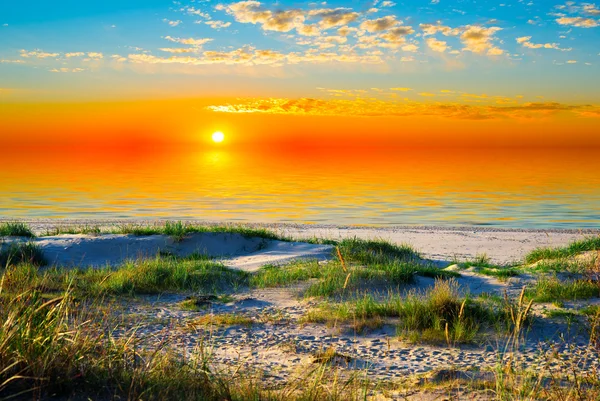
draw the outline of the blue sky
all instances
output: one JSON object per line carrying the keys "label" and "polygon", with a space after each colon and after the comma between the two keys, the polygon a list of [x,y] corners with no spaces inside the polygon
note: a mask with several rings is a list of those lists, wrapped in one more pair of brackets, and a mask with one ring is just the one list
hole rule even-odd
{"label": "blue sky", "polygon": [[590,2],[538,1],[521,0],[475,1],[466,0],[317,2],[199,1],[123,1],[85,2],[68,0],[55,3],[34,1],[27,4],[8,1],[0,3],[0,101],[228,96],[299,96],[336,95],[328,90],[365,90],[402,87],[414,89],[407,96],[427,98],[427,94],[457,92],[569,102],[600,102],[600,6]]}

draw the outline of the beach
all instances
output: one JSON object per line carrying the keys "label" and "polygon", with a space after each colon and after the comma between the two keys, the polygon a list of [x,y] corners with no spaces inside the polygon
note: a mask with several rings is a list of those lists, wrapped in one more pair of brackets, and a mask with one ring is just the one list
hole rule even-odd
{"label": "beach", "polygon": [[[54,293],[70,281],[67,291],[86,301],[76,308],[78,316],[87,316],[88,324],[109,335],[115,343],[134,341],[141,357],[158,350],[193,363],[201,351],[216,376],[242,382],[259,380],[264,388],[289,390],[294,383],[310,383],[320,371],[319,385],[327,387],[340,380],[358,380],[356,386],[378,400],[433,399],[446,393],[490,401],[495,395],[477,388],[499,381],[495,370],[506,364],[523,376],[539,370],[549,377],[573,368],[582,376],[596,375],[599,368],[597,350],[591,346],[586,312],[600,305],[600,299],[588,274],[598,262],[598,230],[514,230],[472,227],[400,227],[386,228],[288,224],[229,224],[192,221],[180,222],[129,220],[33,220],[23,222],[31,237],[5,236],[1,250],[30,243],[40,251],[39,271],[27,274],[32,286]],[[406,325],[409,318],[425,312],[410,311],[416,304],[434,316],[443,308],[459,308],[445,327],[434,319],[422,327]],[[563,289],[549,296],[539,283]],[[6,292],[24,285],[9,281]],[[573,252],[571,244],[582,244]]]}

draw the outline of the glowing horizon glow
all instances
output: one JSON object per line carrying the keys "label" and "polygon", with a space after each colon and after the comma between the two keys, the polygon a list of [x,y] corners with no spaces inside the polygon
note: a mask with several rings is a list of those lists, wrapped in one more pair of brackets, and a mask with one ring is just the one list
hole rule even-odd
{"label": "glowing horizon glow", "polygon": [[220,131],[217,131],[212,134],[212,141],[216,143],[221,143],[224,141],[225,137],[224,133]]}

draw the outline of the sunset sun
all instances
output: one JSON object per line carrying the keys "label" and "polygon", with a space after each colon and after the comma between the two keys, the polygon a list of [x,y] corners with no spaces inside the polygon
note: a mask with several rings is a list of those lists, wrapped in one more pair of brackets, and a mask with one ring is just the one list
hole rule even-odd
{"label": "sunset sun", "polygon": [[221,131],[217,131],[212,134],[212,138],[213,142],[218,143],[219,143],[223,142],[225,137],[223,133]]}

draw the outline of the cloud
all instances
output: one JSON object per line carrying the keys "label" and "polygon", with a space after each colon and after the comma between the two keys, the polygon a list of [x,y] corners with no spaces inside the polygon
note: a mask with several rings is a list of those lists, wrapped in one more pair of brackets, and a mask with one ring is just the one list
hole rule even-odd
{"label": "cloud", "polygon": [[50,72],[59,73],[69,73],[69,72],[73,73],[77,73],[85,71],[83,68],[71,68],[64,67],[60,68],[54,68],[49,70]]}
{"label": "cloud", "polygon": [[359,17],[359,14],[347,8],[338,8],[334,9],[322,9],[312,10],[308,12],[308,17],[320,20],[319,23],[319,27],[324,30],[342,26],[352,23]]}
{"label": "cloud", "polygon": [[365,30],[368,32],[372,33],[385,31],[393,27],[399,23],[394,16],[386,16],[381,18],[370,20],[366,20],[360,24],[360,28]]}
{"label": "cloud", "polygon": [[438,52],[442,53],[446,51],[448,47],[447,42],[443,41],[439,41],[434,38],[427,38],[426,41],[427,44],[430,49],[436,52]]}
{"label": "cloud", "polygon": [[596,5],[594,4],[585,4],[583,7],[583,9],[584,13],[595,16],[600,16],[600,9],[596,8]]}
{"label": "cloud", "polygon": [[485,27],[476,25],[474,26],[465,26],[463,32],[459,37],[464,45],[464,50],[479,54],[487,53],[489,55],[501,55],[504,51],[494,46],[493,43],[495,33],[502,29],[498,27]]}
{"label": "cloud", "polygon": [[204,23],[214,29],[220,29],[229,27],[232,24],[229,22],[227,22],[215,20],[213,21],[207,21]]}
{"label": "cloud", "polygon": [[165,39],[172,42],[200,47],[209,42],[213,40],[214,39],[208,38],[202,38],[198,39],[194,38],[182,38],[167,36],[163,38]]}
{"label": "cloud", "polygon": [[420,24],[419,28],[423,31],[423,36],[427,36],[434,35],[441,32],[444,36],[456,36],[461,33],[461,29],[457,28],[453,28],[446,26],[440,25],[424,24]]}
{"label": "cloud", "polygon": [[168,23],[169,26],[174,27],[175,27],[181,24],[183,22],[180,20],[173,20],[163,19],[163,23],[164,22]]}
{"label": "cloud", "polygon": [[[393,101],[358,98],[352,99],[335,99],[327,100],[310,98],[292,99],[270,98],[245,99],[242,103],[232,104],[211,105],[206,108],[214,112],[229,113],[252,113],[306,115],[333,116],[380,117],[429,116],[436,116],[445,118],[471,120],[487,120],[513,118],[523,119],[542,118],[559,113],[573,113],[577,115],[588,117],[600,117],[600,106],[584,105],[568,105],[557,103],[528,103],[513,106],[469,105],[460,103],[418,102]],[[419,95],[431,97],[436,95],[425,92]]]}
{"label": "cloud", "polygon": [[271,50],[258,50],[250,46],[244,47],[230,51],[205,51],[198,55],[192,56],[182,56],[160,57],[149,54],[132,54],[128,55],[128,60],[133,63],[156,64],[174,64],[197,65],[222,64],[231,65],[273,65],[277,66],[285,64],[316,63],[334,63],[332,62],[347,63],[378,64],[383,62],[380,56],[375,54],[366,54],[362,55],[354,54],[340,54],[333,52],[322,52],[315,49],[311,49],[303,53],[299,52],[283,53]]}
{"label": "cloud", "polygon": [[85,56],[85,53],[83,52],[69,52],[71,53],[67,53],[64,55],[66,58],[79,57]]}
{"label": "cloud", "polygon": [[305,17],[304,13],[298,9],[280,10],[272,11],[264,8],[260,2],[256,1],[242,1],[226,5],[221,4],[214,7],[218,10],[223,10],[234,17],[237,22],[246,23],[259,24],[263,30],[267,31],[288,32],[296,28],[300,28],[304,25]]}
{"label": "cloud", "polygon": [[104,57],[102,53],[96,52],[90,52],[86,54],[89,58],[96,59],[102,59]]}
{"label": "cloud", "polygon": [[[503,29],[499,27],[486,27],[478,25],[468,25],[455,28],[442,25],[422,24],[418,27],[423,31],[423,36],[430,36],[440,33],[446,36],[459,36],[461,41],[464,45],[463,50],[478,54],[486,54],[490,56],[498,56],[504,54],[504,50],[494,45],[496,31],[497,32]],[[426,41],[432,50],[442,52],[446,50],[443,46],[447,43],[428,39]]]}
{"label": "cloud", "polygon": [[160,51],[165,52],[177,54],[191,53],[195,53],[198,52],[198,48],[159,48]]}
{"label": "cloud", "polygon": [[59,57],[60,53],[50,53],[39,50],[30,51],[26,51],[24,49],[20,51],[20,56],[24,58],[35,58],[42,59],[51,58],[55,58]]}
{"label": "cloud", "polygon": [[393,91],[397,91],[406,92],[411,91],[414,89],[410,88],[401,87],[397,87],[395,88],[391,88],[389,89]]}
{"label": "cloud", "polygon": [[591,28],[599,26],[599,22],[595,19],[582,17],[561,17],[555,20],[558,24],[583,28]]}
{"label": "cloud", "polygon": [[517,43],[521,44],[524,47],[534,49],[538,49],[542,48],[549,49],[554,49],[564,51],[570,51],[573,49],[569,48],[564,49],[559,47],[559,44],[555,43],[535,44],[530,41],[532,37],[530,36],[526,36],[524,37],[520,37],[516,39]]}

